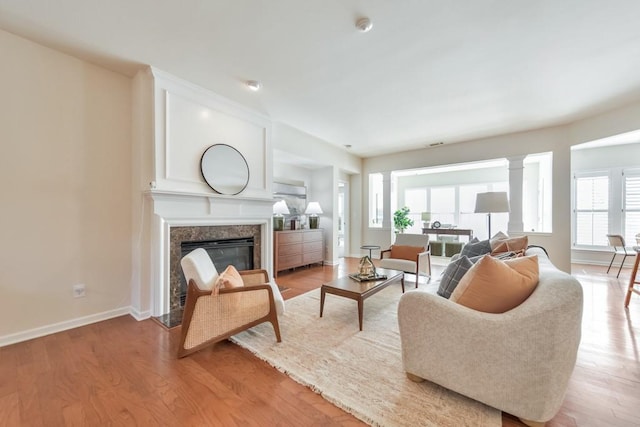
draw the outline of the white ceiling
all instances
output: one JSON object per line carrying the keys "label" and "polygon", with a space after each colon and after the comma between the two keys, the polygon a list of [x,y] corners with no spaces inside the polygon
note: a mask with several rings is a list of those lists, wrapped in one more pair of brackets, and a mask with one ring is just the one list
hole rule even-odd
{"label": "white ceiling", "polygon": [[[400,0],[332,0],[316,1],[284,0],[105,0],[0,0],[0,28],[132,76],[145,63],[197,84],[338,146],[352,145],[350,151],[363,157],[423,147],[439,141],[449,143],[568,122],[640,100],[640,0]],[[374,28],[368,33],[359,33],[353,24],[361,16],[371,17]],[[264,88],[258,93],[249,92],[241,83],[248,79],[260,80]]]}

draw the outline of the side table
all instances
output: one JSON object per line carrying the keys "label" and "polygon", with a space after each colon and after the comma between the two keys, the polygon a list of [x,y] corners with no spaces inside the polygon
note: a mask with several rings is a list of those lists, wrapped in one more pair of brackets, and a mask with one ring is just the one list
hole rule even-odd
{"label": "side table", "polygon": [[359,248],[362,249],[369,250],[369,258],[373,259],[372,258],[372,250],[378,250],[382,248],[378,245],[364,245]]}

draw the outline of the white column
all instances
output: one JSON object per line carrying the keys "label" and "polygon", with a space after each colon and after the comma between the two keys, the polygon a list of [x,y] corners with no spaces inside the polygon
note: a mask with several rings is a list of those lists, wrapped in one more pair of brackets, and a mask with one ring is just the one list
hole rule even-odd
{"label": "white column", "polygon": [[508,232],[522,232],[524,227],[523,218],[523,178],[524,164],[523,162],[526,156],[520,156],[508,157],[509,165],[509,193],[510,209],[508,225]]}
{"label": "white column", "polygon": [[391,208],[391,171],[386,171],[382,172],[383,178],[383,216],[382,229],[393,229],[392,217]]}

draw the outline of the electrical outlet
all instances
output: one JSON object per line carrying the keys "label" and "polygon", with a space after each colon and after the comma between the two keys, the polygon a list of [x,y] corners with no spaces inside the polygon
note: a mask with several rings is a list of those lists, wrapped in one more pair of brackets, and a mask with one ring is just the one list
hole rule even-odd
{"label": "electrical outlet", "polygon": [[84,297],[86,296],[85,291],[85,285],[83,284],[77,284],[73,286],[73,294],[74,298],[79,298]]}

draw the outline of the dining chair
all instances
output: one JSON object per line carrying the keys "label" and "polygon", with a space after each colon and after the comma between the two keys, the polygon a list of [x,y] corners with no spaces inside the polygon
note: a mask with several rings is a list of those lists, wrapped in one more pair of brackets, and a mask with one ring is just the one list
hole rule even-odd
{"label": "dining chair", "polygon": [[625,261],[627,257],[631,257],[636,256],[636,251],[634,250],[627,251],[625,241],[623,236],[618,234],[607,234],[609,245],[613,247],[614,253],[607,271],[608,274],[610,270],[617,254],[624,256],[620,265],[619,270],[616,277],[618,278]]}

